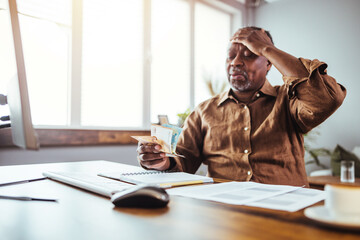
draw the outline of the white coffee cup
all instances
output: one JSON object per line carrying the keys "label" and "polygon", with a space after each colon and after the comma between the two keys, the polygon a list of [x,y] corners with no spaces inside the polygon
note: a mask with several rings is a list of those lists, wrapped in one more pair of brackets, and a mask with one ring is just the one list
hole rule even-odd
{"label": "white coffee cup", "polygon": [[360,223],[360,186],[342,185],[333,184],[331,185],[326,185],[325,188],[326,197],[325,200],[325,206],[328,210],[331,216],[335,221],[344,222],[356,223]]}

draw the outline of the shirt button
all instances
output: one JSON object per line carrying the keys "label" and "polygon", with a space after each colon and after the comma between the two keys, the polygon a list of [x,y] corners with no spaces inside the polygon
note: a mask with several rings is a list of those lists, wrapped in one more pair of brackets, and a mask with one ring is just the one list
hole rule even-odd
{"label": "shirt button", "polygon": [[251,171],[249,171],[248,170],[247,175],[251,175]]}
{"label": "shirt button", "polygon": [[246,109],[247,109],[247,106],[245,104],[243,108]]}
{"label": "shirt button", "polygon": [[260,94],[258,93],[257,92],[256,97],[260,97]]}
{"label": "shirt button", "polygon": [[246,148],[244,151],[245,154],[249,152],[248,151]]}
{"label": "shirt button", "polygon": [[247,131],[248,129],[248,127],[244,127],[244,131]]}

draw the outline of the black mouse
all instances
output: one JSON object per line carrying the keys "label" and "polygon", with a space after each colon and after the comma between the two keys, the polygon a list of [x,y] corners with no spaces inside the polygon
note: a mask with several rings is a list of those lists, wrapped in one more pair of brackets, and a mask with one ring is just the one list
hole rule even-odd
{"label": "black mouse", "polygon": [[168,204],[169,200],[169,196],[167,192],[163,189],[159,187],[155,186],[136,186],[130,188],[114,194],[111,198],[112,203],[116,206],[119,207],[145,208],[159,208],[164,207]]}

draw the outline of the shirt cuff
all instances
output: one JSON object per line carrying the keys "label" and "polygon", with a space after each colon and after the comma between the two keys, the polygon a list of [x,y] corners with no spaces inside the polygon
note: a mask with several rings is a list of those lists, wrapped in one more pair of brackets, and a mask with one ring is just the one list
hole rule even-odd
{"label": "shirt cuff", "polygon": [[326,67],[327,69],[327,64],[318,60],[318,59],[311,60],[302,58],[299,58],[299,59],[303,65],[307,70],[309,74],[307,77],[302,77],[302,78],[291,76],[283,76],[283,80],[285,84],[288,88],[288,92],[290,97],[291,98],[295,96],[295,87],[299,84],[307,80],[312,76],[315,71],[319,71],[320,74],[323,75],[327,74]]}
{"label": "shirt cuff", "polygon": [[174,169],[176,165],[176,162],[174,158],[173,157],[169,157],[170,162],[170,166],[169,167],[166,171],[170,171]]}

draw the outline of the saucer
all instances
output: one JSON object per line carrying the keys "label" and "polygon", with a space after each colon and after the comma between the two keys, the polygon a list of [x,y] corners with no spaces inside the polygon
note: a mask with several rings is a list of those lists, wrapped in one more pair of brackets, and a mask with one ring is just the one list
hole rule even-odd
{"label": "saucer", "polygon": [[304,214],[307,217],[320,223],[330,226],[338,228],[356,230],[360,230],[360,221],[348,221],[350,220],[344,221],[345,220],[336,219],[335,217],[331,216],[329,210],[324,206],[316,206],[305,209]]}

